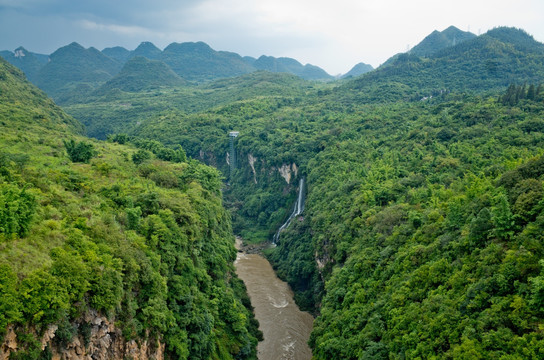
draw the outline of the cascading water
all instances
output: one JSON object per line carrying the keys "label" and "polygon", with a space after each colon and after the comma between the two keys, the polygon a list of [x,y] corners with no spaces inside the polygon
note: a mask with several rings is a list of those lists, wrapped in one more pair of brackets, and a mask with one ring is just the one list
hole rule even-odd
{"label": "cascading water", "polygon": [[293,218],[303,213],[304,207],[304,178],[301,178],[299,184],[299,190],[297,199],[294,205],[293,211],[289,217],[285,222],[278,230],[275,234],[273,238],[273,244],[276,244],[279,239],[280,234],[283,230],[289,226]]}

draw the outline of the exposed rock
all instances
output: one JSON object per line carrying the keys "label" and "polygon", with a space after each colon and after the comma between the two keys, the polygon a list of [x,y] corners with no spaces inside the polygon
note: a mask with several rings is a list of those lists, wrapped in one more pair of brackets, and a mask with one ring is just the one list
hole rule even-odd
{"label": "exposed rock", "polygon": [[57,325],[50,325],[47,329],[42,337],[41,342],[41,347],[42,351],[44,350],[48,343],[50,343],[55,336],[55,332],[57,331],[58,327]]}
{"label": "exposed rock", "polygon": [[251,167],[254,178],[254,183],[257,184],[256,173],[254,165],[257,158],[253,157],[252,154],[248,154],[248,158],[250,166]]}
{"label": "exposed rock", "polygon": [[284,164],[277,170],[279,171],[281,176],[285,179],[286,183],[289,184],[292,177],[292,172],[294,176],[295,179],[297,177],[298,173],[298,169],[297,165],[294,163],[290,165],[288,164]]}
{"label": "exposed rock", "polygon": [[7,332],[4,338],[4,341],[0,349],[0,360],[5,360],[9,359],[11,352],[12,352],[16,351],[18,347],[17,340],[17,336],[14,330],[14,326],[9,325],[7,328]]}
{"label": "exposed rock", "polygon": [[278,170],[287,183],[288,184],[290,184],[291,177],[291,173],[290,166],[286,164],[283,164]]}
{"label": "exposed rock", "polygon": [[[61,349],[53,340],[58,329],[58,325],[50,325],[45,332],[41,339],[42,350],[48,347],[51,351],[53,360],[96,360],[119,359],[146,360],[164,360],[165,345],[156,339],[146,339],[126,341],[122,335],[121,330],[115,326],[114,321],[110,321],[105,317],[101,316],[95,311],[90,311],[75,322],[80,329],[83,324],[91,325],[90,339],[84,339],[83,334],[79,333],[67,344]],[[14,326],[9,325],[0,348],[0,360],[8,360],[11,353],[19,350]],[[87,340],[89,345],[84,346]]]}

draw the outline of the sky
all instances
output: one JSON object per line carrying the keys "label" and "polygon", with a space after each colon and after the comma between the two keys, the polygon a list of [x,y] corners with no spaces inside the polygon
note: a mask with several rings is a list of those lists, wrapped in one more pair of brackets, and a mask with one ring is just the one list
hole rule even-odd
{"label": "sky", "polygon": [[511,26],[524,29],[538,41],[544,42],[544,0],[283,0],[52,0],[0,0],[0,50],[13,50],[20,46],[37,53],[50,54],[60,47],[75,41],[86,47],[94,47],[101,50],[107,47],[122,46],[132,51],[143,41],[151,41],[161,49],[173,42],[204,41],[216,50],[232,51],[244,56],[258,57],[262,55],[294,58],[304,64],[308,63],[321,67],[332,75],[347,73],[356,63],[363,62],[376,67],[393,55],[413,47],[434,30],[443,30],[451,25],[478,34],[498,26]]}

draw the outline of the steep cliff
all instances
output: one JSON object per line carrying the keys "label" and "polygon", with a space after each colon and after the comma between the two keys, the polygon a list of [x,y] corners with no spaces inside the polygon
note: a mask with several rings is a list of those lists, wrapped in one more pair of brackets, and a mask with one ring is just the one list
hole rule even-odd
{"label": "steep cliff", "polygon": [[[133,339],[129,340],[124,337],[120,328],[115,326],[114,322],[110,321],[105,317],[100,315],[95,311],[90,311],[70,325],[75,332],[72,337],[67,338],[65,329],[59,329],[59,325],[49,325],[41,336],[37,336],[39,339],[37,344],[43,353],[43,357],[48,357],[52,360],[99,360],[116,359],[161,360],[165,359],[165,344],[159,339]],[[0,360],[6,360],[17,355],[17,351],[28,350],[29,344],[25,343],[24,334],[29,330],[10,325],[7,330],[0,348]],[[29,331],[36,335],[35,329]]]}

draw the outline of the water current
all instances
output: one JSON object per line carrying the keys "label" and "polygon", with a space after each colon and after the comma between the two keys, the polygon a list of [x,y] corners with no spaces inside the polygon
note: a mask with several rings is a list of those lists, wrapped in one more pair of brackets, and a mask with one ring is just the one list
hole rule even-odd
{"label": "water current", "polygon": [[307,344],[313,323],[313,317],[308,313],[300,311],[293,299],[293,293],[287,283],[280,280],[267,260],[258,254],[247,254],[239,251],[235,264],[237,274],[244,282],[247,288],[256,317],[260,324],[260,329],[263,333],[264,339],[258,346],[258,360],[304,360],[311,359],[312,353]]}

